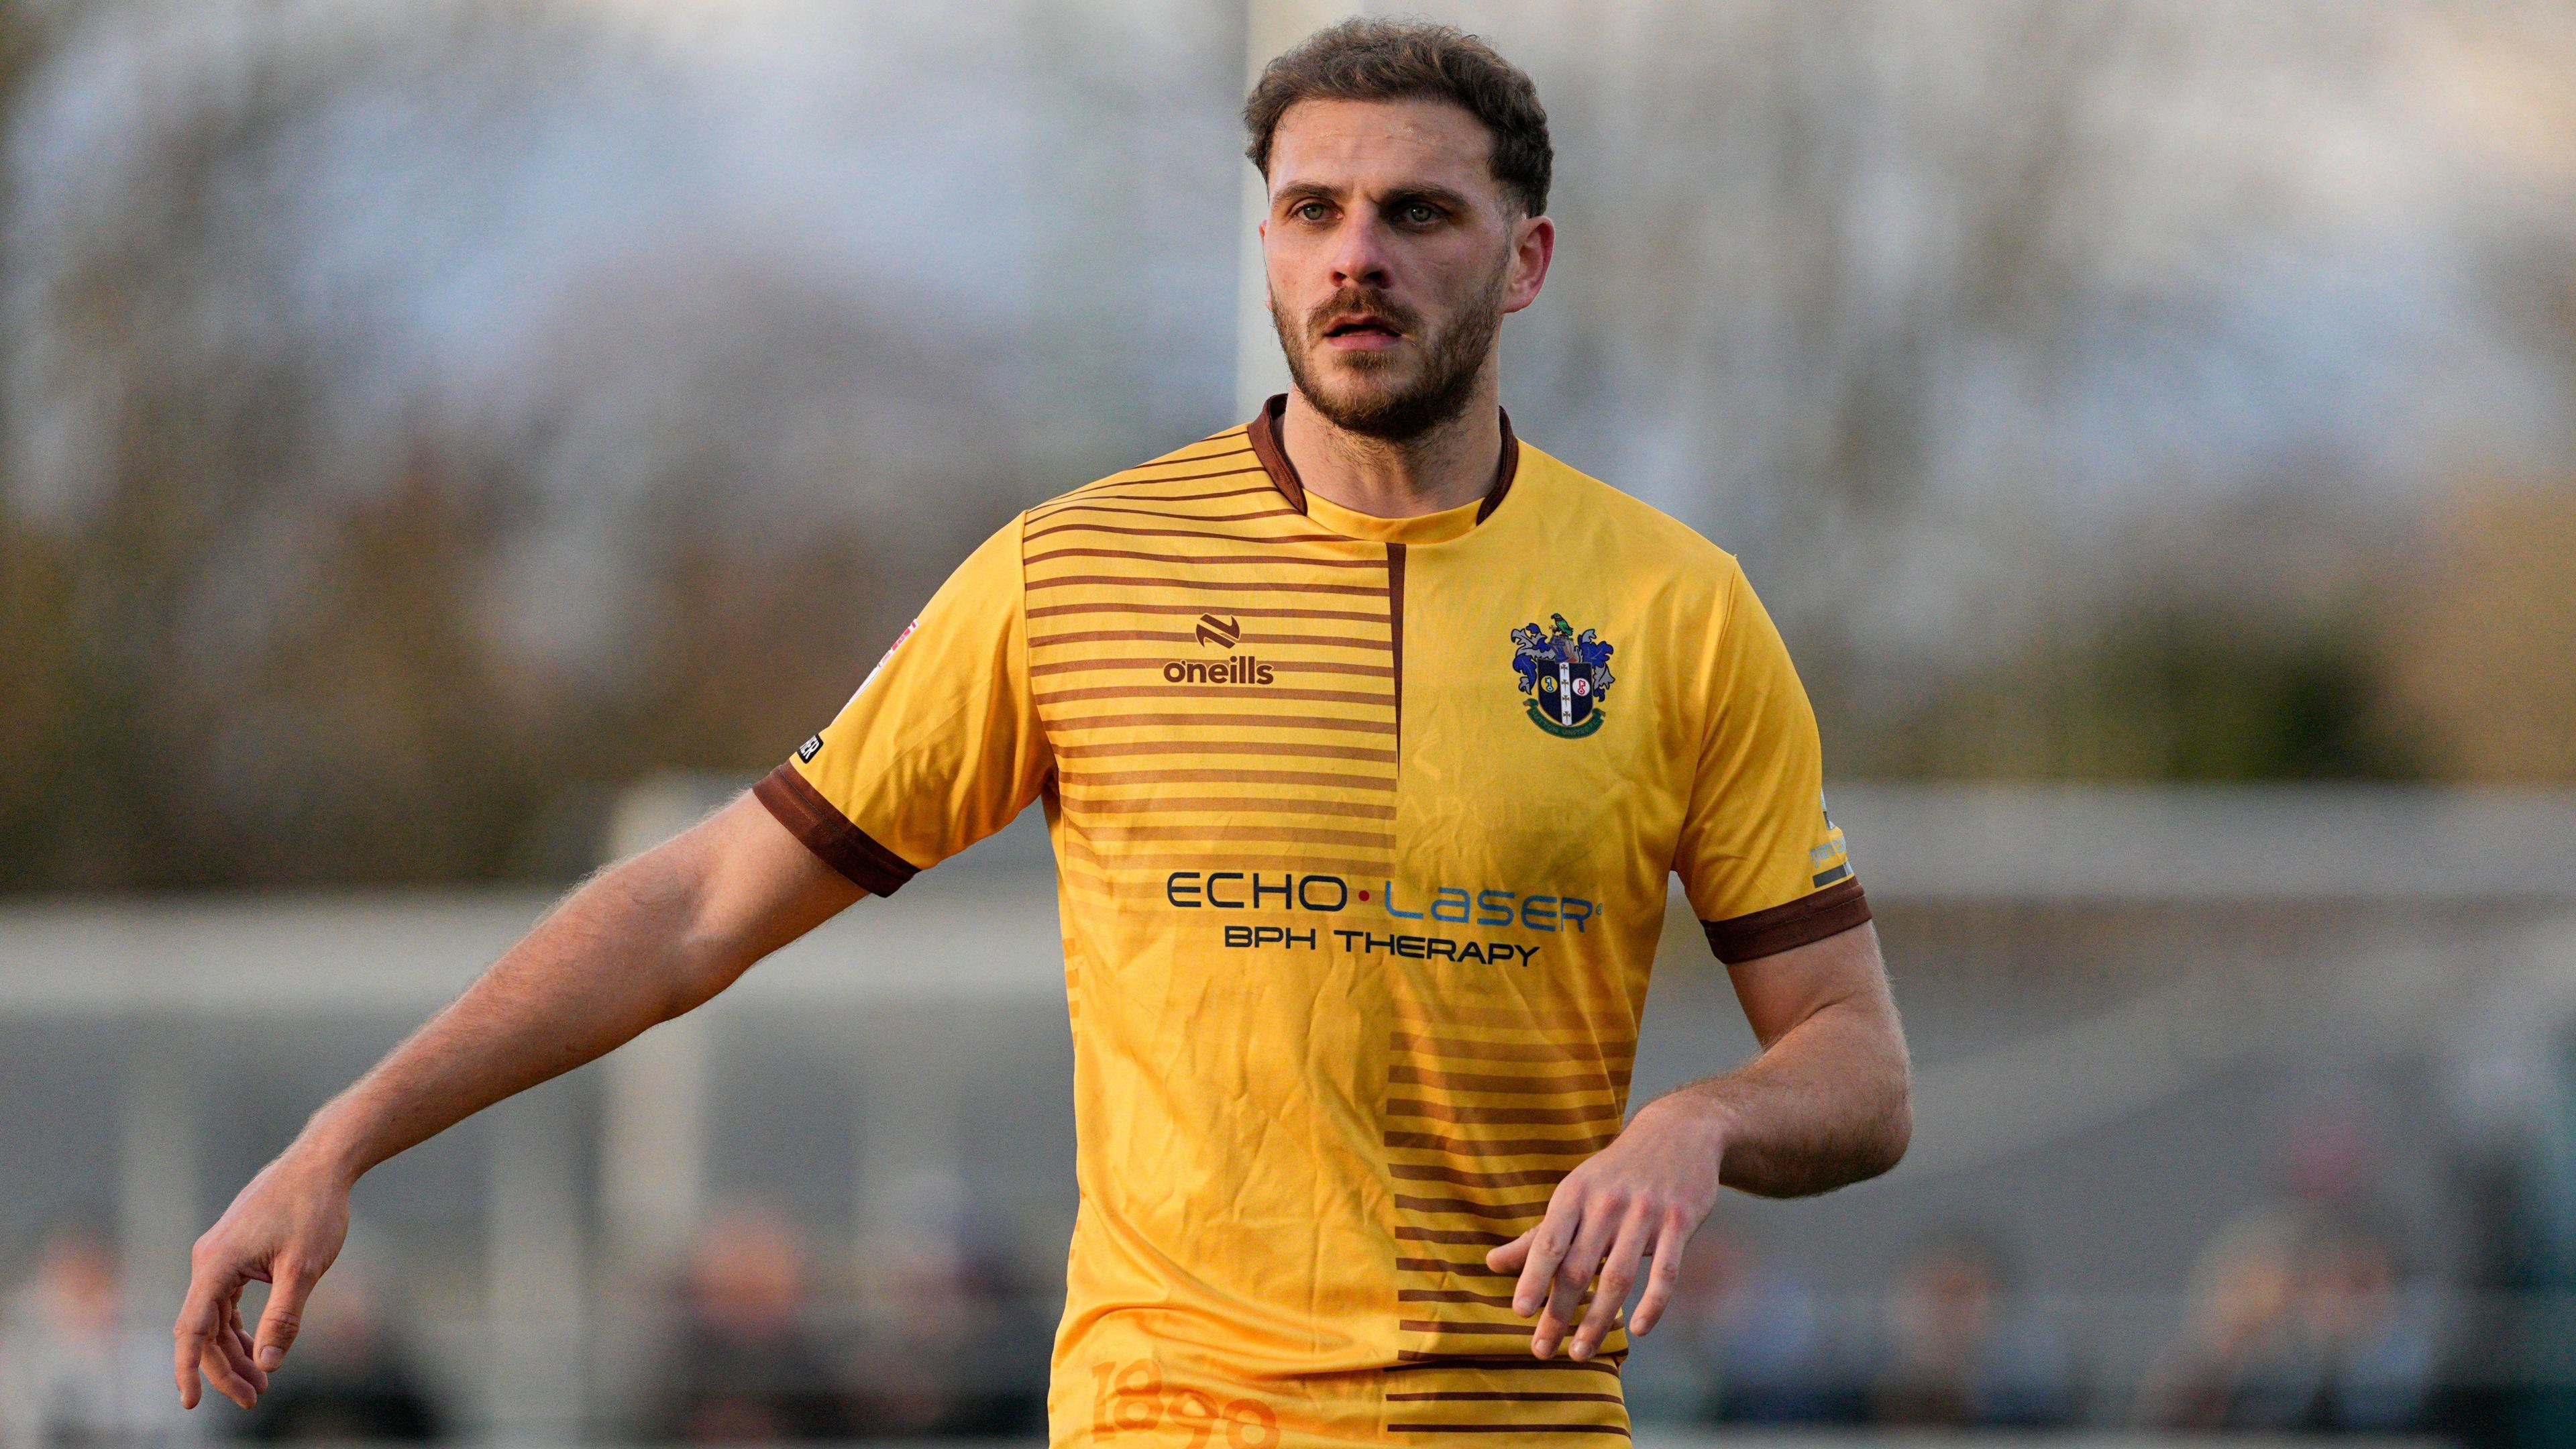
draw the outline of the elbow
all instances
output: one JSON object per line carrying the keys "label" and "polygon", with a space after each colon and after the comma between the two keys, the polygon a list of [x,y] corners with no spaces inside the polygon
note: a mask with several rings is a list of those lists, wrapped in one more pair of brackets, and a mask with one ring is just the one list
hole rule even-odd
{"label": "elbow", "polygon": [[1898,1166],[1910,1146],[1913,1128],[1910,1075],[1901,1063],[1864,1112],[1851,1125],[1832,1181],[1817,1190],[1830,1190],[1878,1178]]}
{"label": "elbow", "polygon": [[1878,1125],[1864,1177],[1880,1176],[1896,1167],[1903,1159],[1911,1143],[1913,1121],[1910,1082],[1900,1078]]}

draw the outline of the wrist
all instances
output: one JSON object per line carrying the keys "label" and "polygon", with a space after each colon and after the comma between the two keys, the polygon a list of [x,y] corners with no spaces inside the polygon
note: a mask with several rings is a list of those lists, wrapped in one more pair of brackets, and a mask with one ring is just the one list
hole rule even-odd
{"label": "wrist", "polygon": [[301,1172],[319,1176],[335,1183],[343,1191],[349,1190],[373,1163],[366,1150],[364,1133],[341,1112],[328,1105],[315,1115],[283,1155]]}
{"label": "wrist", "polygon": [[1737,1120],[1731,1107],[1710,1093],[1683,1089],[1658,1098],[1639,1110],[1636,1121],[1659,1134],[1673,1135],[1696,1143],[1712,1160],[1721,1159],[1728,1144],[1737,1137]]}

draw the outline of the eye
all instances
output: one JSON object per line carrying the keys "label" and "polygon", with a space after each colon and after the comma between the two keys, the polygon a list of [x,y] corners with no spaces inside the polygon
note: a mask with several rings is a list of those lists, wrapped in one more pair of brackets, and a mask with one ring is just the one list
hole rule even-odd
{"label": "eye", "polygon": [[1301,220],[1310,221],[1322,221],[1328,217],[1328,209],[1321,201],[1310,199],[1300,203],[1292,208],[1291,215]]}
{"label": "eye", "polygon": [[1408,224],[1417,225],[1427,225],[1438,220],[1440,214],[1436,209],[1426,203],[1414,202],[1401,207],[1399,215],[1401,220]]}

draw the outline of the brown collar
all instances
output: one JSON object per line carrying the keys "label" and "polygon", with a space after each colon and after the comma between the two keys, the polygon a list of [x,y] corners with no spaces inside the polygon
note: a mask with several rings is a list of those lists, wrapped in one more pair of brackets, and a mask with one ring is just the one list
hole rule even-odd
{"label": "brown collar", "polygon": [[[1279,442],[1279,429],[1286,402],[1286,393],[1272,395],[1246,429],[1248,442],[1268,476],[1293,509],[1302,514],[1307,511],[1304,486]],[[1474,519],[1479,525],[1494,512],[1510,489],[1516,476],[1520,449],[1506,410],[1502,410],[1500,419],[1502,444],[1495,478]]]}

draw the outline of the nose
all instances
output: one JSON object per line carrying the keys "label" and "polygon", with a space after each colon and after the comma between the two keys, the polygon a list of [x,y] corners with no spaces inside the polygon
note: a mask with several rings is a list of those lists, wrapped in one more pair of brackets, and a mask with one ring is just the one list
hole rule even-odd
{"label": "nose", "polygon": [[1384,230],[1378,218],[1369,209],[1359,208],[1341,226],[1335,236],[1330,258],[1333,285],[1337,289],[1345,287],[1386,288],[1390,283],[1390,254],[1385,245]]}

